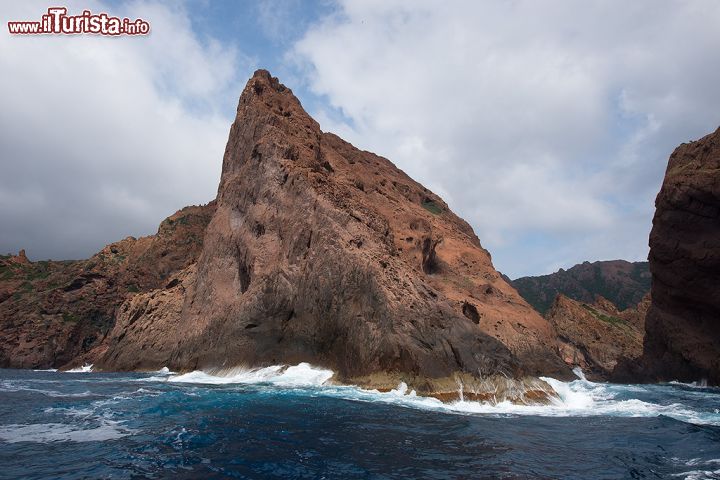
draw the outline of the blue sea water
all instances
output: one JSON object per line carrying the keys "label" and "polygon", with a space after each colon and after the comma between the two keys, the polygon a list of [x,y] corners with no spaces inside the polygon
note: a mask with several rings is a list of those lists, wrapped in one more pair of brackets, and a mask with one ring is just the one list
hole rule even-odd
{"label": "blue sea water", "polygon": [[547,379],[562,397],[555,405],[542,407],[484,404],[465,402],[449,405],[415,395],[402,385],[394,392],[382,393],[325,384],[332,373],[303,364],[289,368],[272,367],[257,371],[195,372],[179,376],[165,371],[147,374],[0,370],[0,478],[74,479],[87,478],[306,478],[310,479],[485,478],[609,479],[628,478],[720,479],[720,389],[680,384],[648,385],[617,385],[592,383],[582,379],[568,383]]}

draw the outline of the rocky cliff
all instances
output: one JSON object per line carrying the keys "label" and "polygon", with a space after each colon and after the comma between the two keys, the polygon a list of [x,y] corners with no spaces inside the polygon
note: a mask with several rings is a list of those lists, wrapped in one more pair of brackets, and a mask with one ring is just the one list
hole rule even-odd
{"label": "rocky cliff", "polygon": [[650,270],[652,274],[652,302],[646,322],[645,359],[645,372],[651,379],[678,380],[688,381],[706,379],[713,384],[720,384],[720,128],[715,132],[697,141],[679,146],[670,157],[662,187],[656,199],[656,209],[650,239]]}
{"label": "rocky cliff", "polygon": [[16,256],[0,256],[0,367],[27,368],[41,368],[58,367],[77,361],[94,349],[102,348],[104,338],[114,325],[118,307],[130,296],[168,285],[173,274],[196,262],[206,227],[214,210],[214,203],[200,207],[187,207],[163,221],[155,235],[137,239],[130,237],[107,246],[88,260],[74,261],[29,261],[23,250]]}
{"label": "rocky cliff", "polygon": [[290,364],[305,361],[334,369],[338,380],[383,388],[396,385],[400,378],[421,392],[457,391],[458,380],[470,384],[500,373],[513,378],[542,374],[567,377],[569,370],[557,353],[556,334],[551,325],[534,311],[494,269],[489,255],[467,223],[455,215],[440,198],[407,176],[385,158],[359,150],[331,133],[323,133],[290,90],[262,70],[255,73],[243,90],[225,151],[216,209],[208,226],[198,261],[172,276],[165,287],[133,296],[120,307],[116,324],[107,341],[107,350],[98,356],[97,364],[104,369],[154,369],[167,366],[175,370],[218,369],[240,365]]}
{"label": "rocky cliff", "polygon": [[543,315],[552,307],[558,293],[580,302],[593,303],[597,294],[603,297],[622,310],[636,306],[650,290],[651,277],[647,262],[629,262],[622,260],[586,262],[574,266],[567,270],[561,269],[553,274],[530,277],[523,277],[512,281],[512,285],[517,289],[521,296]]}
{"label": "rocky cliff", "polygon": [[565,362],[572,367],[579,366],[590,380],[606,380],[612,376],[618,363],[636,363],[643,353],[643,345],[645,317],[650,304],[650,297],[648,293],[638,305],[621,311],[611,302],[598,295],[593,303],[588,303],[574,300],[559,294],[546,316],[558,333],[561,354]]}

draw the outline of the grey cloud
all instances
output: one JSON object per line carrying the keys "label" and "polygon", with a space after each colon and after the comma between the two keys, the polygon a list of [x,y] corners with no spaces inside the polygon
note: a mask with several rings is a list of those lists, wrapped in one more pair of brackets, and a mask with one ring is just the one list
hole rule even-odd
{"label": "grey cloud", "polygon": [[[188,17],[181,5],[141,2],[110,5],[95,1],[68,4],[69,10],[114,11],[151,20],[152,34],[148,37],[125,38],[71,37],[14,37],[0,34],[0,91],[4,92],[0,117],[0,157],[3,163],[0,178],[0,249],[3,253],[26,248],[31,259],[85,257],[110,242],[132,235],[137,236],[153,233],[161,219],[188,204],[204,203],[215,197],[224,145],[231,120],[219,113],[216,107],[235,103],[240,86],[235,79],[238,71],[250,72],[241,53],[211,40],[200,42],[192,30]],[[3,3],[3,19],[36,19],[42,14],[45,6],[28,2]]]}

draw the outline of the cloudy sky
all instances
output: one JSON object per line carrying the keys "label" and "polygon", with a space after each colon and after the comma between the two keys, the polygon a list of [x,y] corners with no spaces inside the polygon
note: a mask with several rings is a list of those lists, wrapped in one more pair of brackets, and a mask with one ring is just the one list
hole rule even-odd
{"label": "cloudy sky", "polygon": [[[645,259],[655,198],[672,148],[714,131],[720,124],[720,4],[715,0],[556,1],[552,0],[440,1],[407,0],[210,2],[201,0],[182,2],[89,0],[66,3],[72,14],[86,9],[148,20],[153,31],[148,37],[42,36],[0,36],[0,253],[26,248],[30,259],[85,258],[113,240],[153,233],[162,219],[185,205],[205,203],[215,196],[225,142],[242,87],[255,68],[266,68],[291,87],[324,130],[336,132],[359,147],[383,155],[444,198],[453,209],[471,223],[499,269],[513,277],[548,273],[586,260]],[[0,21],[38,19],[51,3],[23,0],[0,3]]]}

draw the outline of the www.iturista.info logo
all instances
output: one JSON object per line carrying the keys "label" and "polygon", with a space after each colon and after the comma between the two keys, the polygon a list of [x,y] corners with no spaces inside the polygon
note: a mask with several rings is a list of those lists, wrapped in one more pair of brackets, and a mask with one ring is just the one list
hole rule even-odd
{"label": "www.iturista.info logo", "polygon": [[26,35],[39,34],[91,34],[117,36],[122,35],[147,35],[150,31],[150,23],[140,18],[133,20],[111,16],[106,13],[93,14],[88,10],[84,10],[81,15],[70,16],[66,7],[50,7],[42,17],[40,21],[8,21],[9,33]]}

